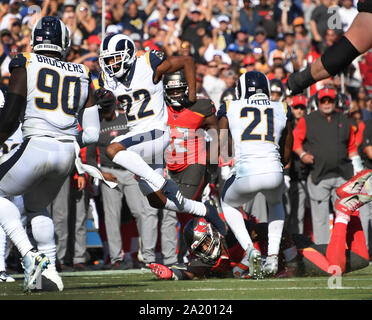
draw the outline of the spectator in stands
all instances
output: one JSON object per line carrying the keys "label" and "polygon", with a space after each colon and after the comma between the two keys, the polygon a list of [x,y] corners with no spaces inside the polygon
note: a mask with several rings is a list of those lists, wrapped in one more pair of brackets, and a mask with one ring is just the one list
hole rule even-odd
{"label": "spectator in stands", "polygon": [[204,76],[203,81],[203,86],[206,91],[211,99],[215,104],[215,105],[219,105],[220,98],[223,92],[226,88],[226,85],[224,81],[218,77],[219,69],[218,70],[218,65],[216,61],[212,60],[208,64],[207,74]]}
{"label": "spectator in stands", "polygon": [[341,4],[342,4],[341,8],[339,8],[338,13],[340,15],[343,31],[344,33],[348,30],[352,23],[358,13],[358,11],[356,7],[355,8],[352,0],[340,0]]}
{"label": "spectator in stands", "polygon": [[[277,30],[279,21],[280,21],[280,15],[279,17],[275,16],[274,11],[274,1],[266,0],[259,0],[259,3],[255,8],[260,18],[260,22],[259,25],[265,30],[265,34],[269,39],[274,40],[278,32]],[[256,34],[256,29],[255,32]]]}
{"label": "spectator in stands", "polygon": [[310,166],[310,172],[307,182],[311,206],[312,221],[314,240],[316,244],[328,243],[330,238],[329,219],[329,201],[335,202],[335,189],[352,177],[354,173],[358,172],[363,169],[359,155],[355,143],[355,136],[348,116],[336,111],[334,102],[336,94],[335,89],[323,88],[318,92],[319,105],[319,109],[300,119],[293,133],[294,137],[293,151],[297,154],[303,163]]}
{"label": "spectator in stands", "polygon": [[243,3],[244,7],[239,10],[239,22],[242,30],[244,30],[248,34],[253,37],[258,24],[261,19],[256,9],[252,4],[253,3],[249,0],[244,0]]}
{"label": "spectator in stands", "polygon": [[87,2],[80,2],[76,9],[77,25],[82,34],[83,39],[87,39],[93,32],[96,28],[96,21],[92,15],[92,13],[90,7]]}
{"label": "spectator in stands", "polygon": [[0,25],[0,31],[6,29],[10,30],[11,28],[12,23],[16,20],[22,20],[22,17],[20,13],[19,13],[22,1],[20,0],[10,0],[9,5],[8,11],[7,12],[2,18]]}
{"label": "spectator in stands", "polygon": [[[268,61],[268,58],[271,52],[277,48],[274,40],[267,38],[267,34],[265,29],[262,27],[257,27],[255,31],[255,37],[251,44],[251,48],[253,49],[258,47],[262,49],[265,57],[265,60]],[[263,1],[265,0],[260,0]]]}

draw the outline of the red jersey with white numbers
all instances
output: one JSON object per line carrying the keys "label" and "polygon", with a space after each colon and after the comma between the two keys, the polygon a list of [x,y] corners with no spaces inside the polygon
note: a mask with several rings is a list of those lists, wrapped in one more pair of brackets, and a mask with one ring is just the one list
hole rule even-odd
{"label": "red jersey with white numbers", "polygon": [[177,110],[169,106],[167,107],[168,113],[168,125],[170,129],[171,138],[171,142],[165,153],[167,168],[172,171],[179,172],[183,170],[191,164],[206,164],[206,152],[205,133],[203,129],[202,130],[204,118],[211,116],[215,113],[215,108],[212,101],[209,99],[198,99],[196,103],[191,108],[184,108],[181,110]]}

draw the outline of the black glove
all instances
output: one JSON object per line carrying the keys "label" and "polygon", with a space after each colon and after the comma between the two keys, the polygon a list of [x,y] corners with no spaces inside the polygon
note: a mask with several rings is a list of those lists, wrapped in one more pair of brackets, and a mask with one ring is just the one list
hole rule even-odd
{"label": "black glove", "polygon": [[96,90],[94,94],[95,102],[102,110],[103,111],[107,111],[109,110],[116,105],[116,98],[113,93],[109,90],[108,90],[101,88],[97,90]]}
{"label": "black glove", "polygon": [[189,100],[189,99],[188,95],[184,94],[180,100],[178,101],[182,107],[187,108],[188,108],[195,104],[197,102],[195,101],[193,102]]}

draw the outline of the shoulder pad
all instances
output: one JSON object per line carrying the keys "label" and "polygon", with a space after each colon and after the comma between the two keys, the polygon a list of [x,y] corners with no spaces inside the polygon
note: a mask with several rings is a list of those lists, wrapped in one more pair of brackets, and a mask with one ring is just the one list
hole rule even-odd
{"label": "shoulder pad", "polygon": [[198,99],[196,103],[190,108],[190,111],[196,112],[204,116],[204,117],[208,117],[214,114],[215,114],[216,110],[215,106],[212,100],[210,99]]}
{"label": "shoulder pad", "polygon": [[147,56],[149,65],[150,65],[154,72],[157,68],[166,58],[164,52],[156,50],[152,50],[148,52]]}
{"label": "shoulder pad", "polygon": [[10,61],[9,66],[9,70],[11,73],[13,69],[21,67],[22,68],[26,68],[27,62],[28,62],[27,59],[24,54],[20,53],[21,54],[18,54]]}

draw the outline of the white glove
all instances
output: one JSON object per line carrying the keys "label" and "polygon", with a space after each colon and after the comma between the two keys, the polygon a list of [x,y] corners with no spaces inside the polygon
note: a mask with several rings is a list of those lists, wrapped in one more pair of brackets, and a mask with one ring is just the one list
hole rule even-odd
{"label": "white glove", "polygon": [[354,171],[354,175],[363,170],[364,168],[363,163],[360,156],[358,155],[351,157],[352,164]]}

